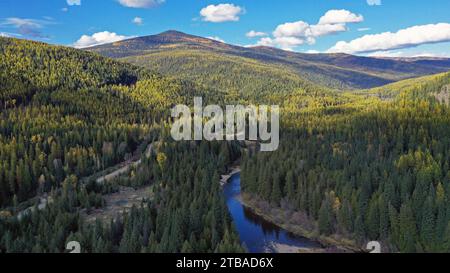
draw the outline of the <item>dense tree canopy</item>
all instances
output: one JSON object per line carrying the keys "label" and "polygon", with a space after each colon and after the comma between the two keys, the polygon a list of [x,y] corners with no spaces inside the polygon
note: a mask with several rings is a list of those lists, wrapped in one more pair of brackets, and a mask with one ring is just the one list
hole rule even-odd
{"label": "dense tree canopy", "polygon": [[[230,156],[228,147],[215,144],[198,146],[194,143],[183,146],[168,143],[167,123],[171,105],[190,102],[194,96],[204,96],[207,91],[190,82],[165,77],[93,54],[72,49],[19,40],[0,38],[0,96],[1,100],[0,129],[0,207],[7,208],[0,216],[0,252],[63,252],[69,240],[80,240],[85,252],[234,252],[242,250],[220,193],[218,175],[237,154]],[[102,208],[105,204],[102,195],[117,191],[118,185],[137,187],[154,184],[155,198],[107,223],[98,222],[94,225],[86,223],[84,214],[94,208]],[[98,185],[90,180],[92,176],[118,163],[140,157],[149,143],[157,140],[161,143],[156,157],[144,158],[140,168],[110,184]],[[42,198],[48,195],[46,208],[38,209],[35,196]],[[34,204],[35,208],[24,214],[26,206]],[[220,100],[220,94],[215,94],[210,100]]]}
{"label": "dense tree canopy", "polygon": [[[374,89],[351,92],[335,92],[310,83],[282,68],[266,67],[260,63],[214,55],[209,56],[215,65],[207,62],[192,66],[184,52],[168,56],[160,55],[151,63],[171,75],[167,77],[134,66],[73,49],[14,39],[0,38],[0,248],[0,252],[63,252],[67,241],[81,241],[84,252],[243,252],[221,194],[219,175],[227,171],[227,166],[242,155],[240,145],[234,142],[172,142],[170,135],[170,108],[177,103],[192,105],[194,96],[203,96],[204,103],[281,104],[281,143],[278,151],[271,153],[245,153],[242,162],[242,188],[247,197],[264,201],[272,207],[280,207],[305,214],[317,233],[328,236],[341,236],[360,243],[370,240],[382,240],[389,250],[415,252],[450,251],[450,120],[449,95],[450,73],[405,81]],[[151,186],[152,197],[108,222],[88,223],[85,218],[94,209],[105,207],[105,195],[117,192],[119,187],[138,187]],[[112,181],[102,184],[95,183],[95,176],[121,163],[139,160],[143,162]],[[48,195],[46,208],[39,208],[36,200]],[[150,142],[154,149],[147,155],[145,150]],[[30,206],[29,213],[20,213]]]}
{"label": "dense tree canopy", "polygon": [[437,251],[448,252],[448,230],[450,218],[450,171],[450,142],[448,136],[450,132],[450,108],[435,97],[450,83],[450,74],[444,74],[419,81],[400,83],[393,86],[398,93],[389,99],[380,99],[375,96],[381,89],[367,91],[360,95],[345,94],[337,98],[316,96],[302,99],[304,108],[291,108],[293,102],[289,103],[283,121],[281,148],[276,153],[261,153],[245,159],[243,166],[242,183],[245,192],[263,199],[278,207],[284,202],[290,203],[295,210],[306,212],[322,235],[340,234],[357,241],[378,240],[387,243],[390,250],[411,252],[420,251],[433,252]]}

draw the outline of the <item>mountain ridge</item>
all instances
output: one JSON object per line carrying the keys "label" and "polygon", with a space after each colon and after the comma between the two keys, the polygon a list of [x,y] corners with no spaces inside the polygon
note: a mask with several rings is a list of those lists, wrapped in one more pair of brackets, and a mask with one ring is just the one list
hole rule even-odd
{"label": "mountain ridge", "polygon": [[[293,52],[266,46],[244,47],[225,43],[211,39],[188,34],[173,29],[160,34],[138,37],[109,44],[99,45],[85,49],[105,56],[125,60],[134,56],[143,56],[171,51],[202,52],[206,55],[235,56],[254,60],[271,65],[282,66],[296,73],[300,76],[314,83],[336,89],[363,89],[376,87],[406,79],[450,71],[450,59],[423,58],[409,59],[356,56],[342,53],[322,53],[314,54]],[[187,58],[186,62],[201,62],[201,58]],[[148,67],[152,65],[152,60],[148,58]],[[146,64],[140,63],[141,66]]]}

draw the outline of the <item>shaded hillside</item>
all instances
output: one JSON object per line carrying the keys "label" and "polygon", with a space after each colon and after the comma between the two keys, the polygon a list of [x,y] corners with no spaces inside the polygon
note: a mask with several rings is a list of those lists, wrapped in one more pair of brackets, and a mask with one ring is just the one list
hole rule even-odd
{"label": "shaded hillside", "polygon": [[[161,59],[171,56],[168,52],[176,51],[182,62],[191,67],[199,64],[203,59],[200,53],[204,53],[211,67],[221,62],[208,58],[211,54],[247,58],[246,62],[251,61],[257,61],[269,65],[280,66],[306,79],[318,84],[333,88],[344,89],[372,88],[403,79],[444,72],[450,70],[450,59],[421,59],[413,60],[389,59],[362,57],[343,54],[306,54],[291,52],[269,47],[254,47],[250,48],[231,45],[212,40],[175,31],[168,31],[158,35],[146,36],[94,47],[87,49],[107,56],[117,58],[122,58],[126,61],[136,61],[140,58],[133,58],[127,59],[127,57],[152,55],[144,61],[139,61],[138,64],[150,67],[154,64],[152,58],[158,59],[156,68],[163,72],[172,71],[176,62],[177,66],[181,61],[175,61],[173,57],[162,64]],[[191,72],[187,71],[183,74],[191,73],[193,77],[202,74],[210,73],[213,77],[218,71],[204,70],[200,68]],[[189,58],[183,58],[189,54],[196,55]],[[178,54],[183,50],[185,54]]]}

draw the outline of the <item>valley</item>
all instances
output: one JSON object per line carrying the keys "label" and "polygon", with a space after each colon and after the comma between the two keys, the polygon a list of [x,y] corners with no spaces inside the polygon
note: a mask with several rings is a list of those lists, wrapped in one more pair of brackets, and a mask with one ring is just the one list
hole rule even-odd
{"label": "valley", "polygon": [[[372,240],[380,241],[385,252],[450,252],[450,144],[448,137],[450,126],[447,88],[450,83],[450,61],[446,59],[371,58],[341,54],[302,54],[265,47],[244,48],[170,30],[162,34],[131,39],[81,50],[31,41],[0,37],[0,109],[0,252],[64,252],[66,241],[80,241],[85,252],[212,253],[264,252],[268,249],[287,252],[342,251],[340,245],[361,246]],[[265,153],[258,150],[258,142],[246,150],[239,141],[174,141],[170,134],[171,125],[170,110],[176,104],[191,105],[195,97],[202,97],[205,104],[278,104],[281,110],[280,147],[275,152]],[[41,206],[17,219],[13,215],[25,208]],[[290,236],[289,231],[322,241],[328,248],[300,236]],[[236,198],[237,187],[244,203],[253,208],[251,213]],[[38,196],[46,196],[52,200],[43,206]]]}

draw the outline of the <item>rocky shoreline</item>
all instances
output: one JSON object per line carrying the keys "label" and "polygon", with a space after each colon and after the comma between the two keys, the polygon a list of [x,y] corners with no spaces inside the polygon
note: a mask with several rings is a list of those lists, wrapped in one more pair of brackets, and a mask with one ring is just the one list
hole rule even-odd
{"label": "rocky shoreline", "polygon": [[233,164],[230,168],[230,172],[228,174],[222,175],[221,174],[220,184],[222,187],[226,185],[228,183],[232,176],[234,176],[236,174],[241,172],[241,170],[240,165],[236,164]]}

